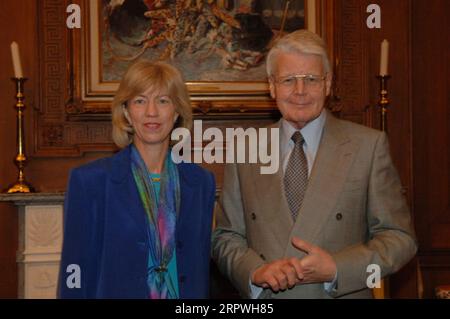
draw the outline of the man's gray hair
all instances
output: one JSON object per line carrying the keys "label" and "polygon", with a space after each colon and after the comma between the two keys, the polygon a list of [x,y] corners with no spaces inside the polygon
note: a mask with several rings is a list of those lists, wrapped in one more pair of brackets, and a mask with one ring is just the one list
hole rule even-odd
{"label": "man's gray hair", "polygon": [[312,54],[321,56],[325,73],[332,73],[328,56],[326,43],[319,35],[307,30],[301,29],[286,35],[275,42],[274,46],[272,47],[267,56],[266,63],[266,70],[269,77],[273,75],[277,55],[282,52],[284,53],[307,54]]}

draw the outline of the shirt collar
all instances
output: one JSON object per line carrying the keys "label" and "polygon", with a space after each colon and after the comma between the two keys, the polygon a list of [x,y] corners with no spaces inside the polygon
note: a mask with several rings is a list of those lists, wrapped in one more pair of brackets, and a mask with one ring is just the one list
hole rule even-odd
{"label": "shirt collar", "polygon": [[[306,147],[311,150],[314,154],[316,153],[319,145],[322,133],[326,118],[326,111],[322,110],[321,114],[317,118],[310,122],[301,129],[300,128],[300,132],[304,138]],[[292,135],[298,130],[283,118],[281,120],[281,145],[283,146],[293,142],[291,139]]]}

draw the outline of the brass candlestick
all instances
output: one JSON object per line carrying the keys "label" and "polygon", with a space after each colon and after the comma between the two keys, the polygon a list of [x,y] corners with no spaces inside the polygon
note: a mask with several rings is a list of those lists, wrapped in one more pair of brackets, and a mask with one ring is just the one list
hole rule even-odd
{"label": "brass candlestick", "polygon": [[387,132],[387,108],[389,104],[388,94],[387,87],[387,80],[391,77],[388,75],[384,75],[382,76],[380,75],[376,77],[380,80],[380,99],[378,103],[380,107],[380,111],[381,115],[380,122],[381,130],[385,132]]}
{"label": "brass candlestick", "polygon": [[19,170],[18,175],[18,180],[12,185],[8,188],[7,193],[27,193],[34,192],[33,188],[30,184],[25,181],[24,170],[27,160],[27,158],[24,152],[24,127],[23,114],[25,107],[23,102],[24,98],[24,91],[23,89],[26,78],[13,78],[16,84],[16,101],[15,107],[17,111],[17,154],[14,161]]}

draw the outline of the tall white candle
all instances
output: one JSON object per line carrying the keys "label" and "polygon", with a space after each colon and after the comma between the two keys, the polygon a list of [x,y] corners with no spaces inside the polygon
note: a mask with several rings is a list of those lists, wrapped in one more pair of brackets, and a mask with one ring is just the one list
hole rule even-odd
{"label": "tall white candle", "polygon": [[384,39],[381,44],[380,64],[380,76],[383,76],[388,75],[388,61],[389,53],[388,55],[389,49],[389,42],[385,39]]}
{"label": "tall white candle", "polygon": [[15,76],[17,78],[23,78],[22,66],[21,65],[19,50],[18,44],[15,41],[11,43],[11,51],[13,64]]}

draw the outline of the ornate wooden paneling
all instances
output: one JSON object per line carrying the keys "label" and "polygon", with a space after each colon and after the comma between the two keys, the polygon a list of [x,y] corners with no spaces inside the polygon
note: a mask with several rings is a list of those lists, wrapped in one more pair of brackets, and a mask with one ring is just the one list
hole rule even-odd
{"label": "ornate wooden paneling", "polygon": [[64,1],[47,0],[39,2],[38,8],[39,12],[39,20],[40,30],[38,43],[40,43],[39,50],[40,71],[41,93],[41,99],[39,104],[43,113],[49,118],[62,118],[61,105],[64,105],[65,92],[64,91],[66,59],[65,44],[66,39],[65,20],[65,15],[66,5]]}
{"label": "ornate wooden paneling", "polygon": [[[79,43],[74,40],[78,38],[66,26],[66,7],[73,1],[53,0],[38,1],[38,19],[39,69],[40,88],[39,93],[39,111],[34,117],[34,126],[37,136],[33,150],[33,157],[48,156],[60,157],[69,156],[78,156],[87,150],[95,149],[98,143],[100,150],[114,150],[111,140],[111,133],[110,124],[107,117],[83,122],[69,119],[70,106],[74,104],[72,97],[74,92],[72,78],[74,73],[73,69],[78,66],[73,59],[73,52],[79,50]],[[78,47],[74,49],[74,45]]]}
{"label": "ornate wooden paneling", "polygon": [[334,46],[335,88],[334,92],[335,96],[334,108],[340,111],[341,117],[352,121],[371,126],[367,119],[366,110],[368,104],[366,80],[367,77],[365,64],[367,63],[367,55],[365,55],[366,48],[363,39],[363,24],[360,22],[364,20],[363,13],[365,10],[364,3],[358,0],[335,1],[335,15],[334,32],[335,42]]}

